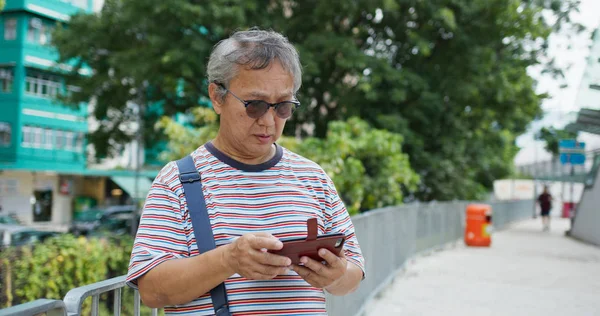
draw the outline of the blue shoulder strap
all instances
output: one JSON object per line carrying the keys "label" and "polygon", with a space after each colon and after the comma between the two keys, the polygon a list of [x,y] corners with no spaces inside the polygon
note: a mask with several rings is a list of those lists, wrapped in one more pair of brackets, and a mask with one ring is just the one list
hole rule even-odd
{"label": "blue shoulder strap", "polygon": [[[184,193],[192,223],[198,249],[200,254],[216,248],[216,246],[203,193],[200,175],[196,168],[192,157],[189,155],[177,161],[180,175],[179,177],[183,186]],[[210,291],[214,309],[217,316],[230,316],[226,291],[225,284],[221,283]]]}

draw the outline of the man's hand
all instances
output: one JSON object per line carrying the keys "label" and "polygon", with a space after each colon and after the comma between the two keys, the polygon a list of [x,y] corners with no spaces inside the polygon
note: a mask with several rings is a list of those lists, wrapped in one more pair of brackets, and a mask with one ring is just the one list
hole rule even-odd
{"label": "man's hand", "polygon": [[344,251],[342,250],[339,257],[325,249],[320,249],[319,254],[326,262],[326,264],[319,262],[307,257],[302,257],[299,261],[305,265],[303,266],[297,265],[293,265],[293,270],[312,286],[318,288],[325,288],[332,286],[343,277],[347,269],[347,261],[344,254]]}
{"label": "man's hand", "polygon": [[227,246],[229,249],[224,252],[224,263],[233,273],[237,273],[246,279],[265,280],[272,279],[278,275],[286,273],[289,269],[291,262],[289,258],[267,252],[269,250],[280,250],[283,246],[282,242],[269,233],[251,233],[242,236]]}

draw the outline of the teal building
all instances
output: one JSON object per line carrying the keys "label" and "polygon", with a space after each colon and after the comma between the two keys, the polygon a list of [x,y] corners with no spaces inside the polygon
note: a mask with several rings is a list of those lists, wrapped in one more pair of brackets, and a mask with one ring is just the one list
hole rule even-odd
{"label": "teal building", "polygon": [[[52,30],[60,23],[68,23],[71,15],[80,11],[92,13],[94,9],[94,0],[7,0],[5,8],[0,14],[0,215],[16,215],[23,223],[43,229],[66,230],[81,198],[102,202],[105,198],[124,196],[127,188],[120,187],[116,182],[121,181],[125,187],[131,183],[131,175],[123,172],[87,170],[85,134],[88,130],[88,104],[82,104],[76,108],[61,104],[55,99],[59,95],[78,90],[78,86],[66,86],[60,72],[71,70],[67,64],[57,64],[58,52],[50,45]],[[148,185],[148,178],[141,177],[141,184],[137,185],[142,192]],[[87,75],[86,70],[82,70],[80,75]]]}

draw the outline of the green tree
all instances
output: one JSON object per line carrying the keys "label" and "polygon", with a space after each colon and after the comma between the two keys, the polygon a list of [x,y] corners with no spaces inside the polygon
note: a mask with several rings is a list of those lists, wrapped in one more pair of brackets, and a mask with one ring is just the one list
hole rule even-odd
{"label": "green tree", "polygon": [[345,121],[333,121],[328,124],[328,131],[325,138],[310,137],[299,143],[296,148],[292,147],[298,153],[320,164],[333,180],[339,193],[351,214],[360,211],[365,211],[388,206],[402,204],[406,192],[415,191],[419,178],[411,168],[408,156],[402,152],[403,136],[384,130],[371,128],[368,123],[356,117],[352,117]]}
{"label": "green tree", "polygon": [[3,10],[3,9],[5,5],[5,0],[0,0],[0,11]]}
{"label": "green tree", "polygon": [[[205,66],[212,45],[235,30],[256,25],[263,28],[272,28],[287,35],[299,50],[304,68],[303,86],[298,97],[304,105],[286,127],[286,134],[325,138],[330,122],[358,116],[377,128],[390,130],[404,136],[404,149],[422,181],[416,193],[418,198],[425,200],[472,199],[481,197],[492,185],[493,180],[508,175],[516,152],[515,137],[524,132],[529,122],[541,116],[540,104],[545,96],[535,94],[533,81],[526,72],[527,67],[539,64],[545,53],[547,39],[552,30],[571,26],[569,17],[579,1],[537,0],[453,0],[431,1],[401,0],[372,0],[292,1],[284,0],[212,1],[208,3],[185,0],[154,1],[130,0],[108,0],[100,15],[74,17],[68,28],[58,29],[53,37],[62,59],[79,61],[95,70],[95,75],[87,77],[71,75],[66,82],[83,88],[71,96],[72,103],[96,99],[95,116],[102,126],[89,136],[99,155],[110,154],[110,147],[129,141],[134,135],[124,128],[133,119],[132,102],[148,105],[144,114],[145,128],[151,129],[160,116],[183,112],[206,103]],[[161,134],[147,131],[146,141],[154,143]],[[550,62],[548,71],[561,74]],[[545,19],[554,12],[555,22]]]}
{"label": "green tree", "polygon": [[544,127],[535,135],[535,139],[545,141],[546,145],[545,148],[548,152],[552,154],[554,158],[558,157],[560,153],[559,150],[559,141],[562,139],[577,139],[578,133],[562,129],[557,129],[553,127]]}
{"label": "green tree", "polygon": [[544,96],[535,94],[533,80],[527,75],[526,68],[537,64],[544,51],[543,46],[533,48],[532,40],[545,41],[554,27],[543,19],[541,12],[555,9],[563,20],[574,4],[566,2],[559,7],[554,7],[557,2],[492,0],[488,1],[457,1],[426,1],[394,2],[395,4],[383,8],[381,21],[376,28],[377,32],[371,36],[381,47],[380,52],[388,56],[396,67],[402,69],[391,73],[373,70],[364,87],[380,95],[374,99],[383,104],[378,113],[363,109],[360,115],[406,136],[406,151],[411,158],[411,164],[420,174],[424,182],[418,195],[423,200],[438,199],[445,200],[454,198],[477,199],[492,186],[493,180],[511,173],[512,159],[517,151],[514,142],[516,136],[524,132],[529,122],[541,115],[540,104]]}
{"label": "green tree", "polygon": [[[93,115],[99,123],[99,127],[89,135],[88,139],[94,146],[97,157],[116,155],[121,151],[121,145],[130,141],[136,136],[135,131],[128,127],[137,117],[136,104],[142,107],[146,143],[155,143],[161,135],[152,131],[155,122],[163,115],[170,116],[206,102],[205,69],[207,56],[215,43],[234,29],[225,26],[246,25],[245,12],[253,9],[256,3],[251,1],[213,1],[209,4],[199,4],[195,1],[181,0],[157,1],[142,1],[106,0],[103,8],[99,14],[76,14],[70,21],[68,26],[58,27],[52,37],[62,62],[76,61],[73,70],[65,79],[67,84],[76,86],[82,89],[62,98],[70,104],[93,101]],[[88,67],[95,72],[90,76],[79,76],[79,70]]]}

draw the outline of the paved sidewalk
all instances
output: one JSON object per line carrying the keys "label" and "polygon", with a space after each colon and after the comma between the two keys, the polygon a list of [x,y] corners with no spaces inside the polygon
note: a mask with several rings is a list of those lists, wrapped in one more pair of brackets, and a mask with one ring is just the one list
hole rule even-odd
{"label": "paved sidewalk", "polygon": [[391,286],[374,302],[367,309],[369,316],[382,315],[535,315],[600,315],[600,248],[585,244],[563,236],[570,224],[566,219],[552,218],[552,231],[541,232],[540,218],[513,225],[509,230],[494,233],[491,248],[468,248],[462,245],[424,257],[419,257],[407,265],[406,271],[400,273]]}

